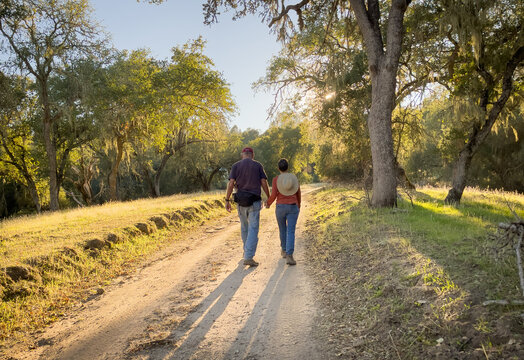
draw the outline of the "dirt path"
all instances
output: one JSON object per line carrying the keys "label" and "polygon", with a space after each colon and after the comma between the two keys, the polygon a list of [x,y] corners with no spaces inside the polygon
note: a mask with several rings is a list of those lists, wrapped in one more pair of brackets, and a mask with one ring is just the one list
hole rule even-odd
{"label": "dirt path", "polygon": [[295,255],[298,265],[289,267],[280,256],[278,232],[273,208],[262,210],[258,249],[255,258],[261,264],[256,268],[248,268],[242,265],[239,226],[236,213],[218,221],[208,223],[194,232],[192,236],[170,247],[145,267],[131,276],[119,279],[98,298],[88,303],[69,317],[53,325],[37,339],[38,347],[32,351],[23,355],[22,359],[249,359],[324,359],[311,330],[316,308],[303,256],[303,233],[308,211],[306,194],[298,225]]}

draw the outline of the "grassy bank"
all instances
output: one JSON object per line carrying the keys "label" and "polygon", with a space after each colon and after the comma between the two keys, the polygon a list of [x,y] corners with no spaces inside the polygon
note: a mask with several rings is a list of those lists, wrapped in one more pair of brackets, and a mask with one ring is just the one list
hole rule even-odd
{"label": "grassy bank", "polygon": [[56,320],[68,309],[103,292],[103,287],[115,277],[127,273],[149,255],[181,237],[190,229],[208,218],[225,215],[223,193],[181,195],[121,203],[111,203],[94,207],[70,210],[7,220],[0,223],[0,297],[0,343],[5,348],[23,340],[25,335],[32,331],[40,329]]}
{"label": "grassy bank", "polygon": [[500,250],[500,244],[489,235],[495,233],[498,222],[515,220],[507,204],[524,218],[524,196],[513,194],[467,189],[461,206],[455,207],[444,205],[445,189],[422,188],[415,195],[412,206],[410,199],[400,200],[398,208],[372,210],[356,199],[364,196],[361,192],[343,188],[330,188],[313,195],[314,213],[308,227],[310,236],[307,255],[312,261],[323,306],[321,314],[320,329],[327,342],[332,342],[336,350],[333,357],[366,359],[398,358],[407,359],[446,358],[518,359],[524,357],[524,323],[522,306],[484,306],[482,302],[489,299],[522,299],[520,290],[514,250],[510,247]]}

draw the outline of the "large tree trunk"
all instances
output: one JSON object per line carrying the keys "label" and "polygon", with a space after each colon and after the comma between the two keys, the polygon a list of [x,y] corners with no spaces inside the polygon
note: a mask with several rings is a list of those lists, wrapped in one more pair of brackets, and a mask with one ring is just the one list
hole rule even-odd
{"label": "large tree trunk", "polygon": [[123,156],[124,137],[120,136],[117,136],[116,141],[116,154],[114,163],[112,165],[108,179],[109,186],[110,190],[110,200],[114,201],[118,201],[118,191],[117,187],[118,173],[119,166],[122,160]]}
{"label": "large tree trunk", "polygon": [[368,117],[368,126],[370,137],[373,171],[373,182],[372,205],[376,207],[393,207],[396,203],[396,191],[397,183],[391,124],[391,116],[394,105],[395,95],[395,88],[396,70],[389,69],[383,65],[372,73],[372,103],[370,113]]}
{"label": "large tree trunk", "polygon": [[502,78],[502,91],[496,102],[492,106],[488,113],[487,109],[490,99],[490,95],[495,87],[494,78],[481,66],[479,66],[479,72],[486,82],[486,87],[480,97],[480,107],[484,110],[485,118],[474,125],[473,130],[454,165],[452,179],[452,187],[449,191],[445,199],[445,203],[450,204],[459,204],[461,200],[462,195],[467,183],[467,176],[472,159],[480,145],[482,144],[491,132],[493,126],[503,109],[512,92],[513,86],[513,74],[517,67],[524,59],[524,46],[520,46],[515,52],[506,65]]}
{"label": "large tree trunk", "polygon": [[368,122],[370,136],[373,170],[373,186],[372,205],[376,207],[393,207],[396,203],[396,175],[391,123],[392,112],[395,106],[396,84],[396,76],[402,47],[403,33],[403,24],[404,14],[411,0],[393,0],[391,6],[387,21],[387,45],[382,39],[380,6],[378,0],[368,0],[367,4],[362,0],[350,0],[351,5],[364,39],[372,83],[372,102]]}

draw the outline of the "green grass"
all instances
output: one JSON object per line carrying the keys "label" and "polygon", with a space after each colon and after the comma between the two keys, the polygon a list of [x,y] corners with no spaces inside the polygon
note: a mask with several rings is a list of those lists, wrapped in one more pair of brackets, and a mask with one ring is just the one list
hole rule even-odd
{"label": "green grass", "polygon": [[[308,231],[312,236],[307,255],[314,261],[323,290],[321,294],[330,311],[339,316],[342,311],[348,313],[340,318],[348,318],[350,322],[359,321],[359,329],[338,336],[350,343],[364,334],[366,339],[355,354],[370,353],[379,358],[377,351],[397,357],[392,341],[382,341],[392,335],[404,358],[447,357],[451,353],[437,351],[474,351],[481,348],[480,344],[490,344],[486,351],[512,353],[501,344],[492,342],[508,341],[507,334],[500,335],[487,330],[497,328],[497,321],[502,315],[524,333],[524,329],[518,308],[506,307],[484,308],[481,301],[492,299],[521,299],[514,249],[510,247],[501,252],[494,252],[500,245],[490,235],[495,233],[498,222],[510,222],[515,220],[508,204],[520,217],[524,219],[524,195],[466,188],[462,203],[456,207],[443,204],[447,189],[433,188],[418,189],[413,198],[413,206],[407,196],[403,196],[395,209],[371,209],[365,204],[363,191],[333,186],[313,195],[314,208]],[[336,316],[325,318],[330,332],[336,331],[341,321]],[[434,348],[439,337],[445,337],[446,343]],[[468,338],[467,344],[461,344],[463,335]],[[460,346],[448,345],[451,338]],[[521,332],[514,336],[520,338]]]}

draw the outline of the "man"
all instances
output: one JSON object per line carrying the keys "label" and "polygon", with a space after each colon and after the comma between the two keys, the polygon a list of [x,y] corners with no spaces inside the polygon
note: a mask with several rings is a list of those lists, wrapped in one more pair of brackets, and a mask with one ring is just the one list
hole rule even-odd
{"label": "man", "polygon": [[233,164],[230,174],[226,195],[226,210],[231,213],[231,194],[236,186],[235,200],[238,206],[238,214],[241,225],[241,235],[243,243],[244,257],[244,265],[253,266],[258,266],[258,264],[253,258],[255,254],[258,242],[259,220],[262,205],[261,196],[261,186],[269,199],[269,190],[267,182],[267,177],[263,168],[262,164],[254,160],[254,152],[252,148],[247,147],[242,150],[241,157],[243,159]]}

